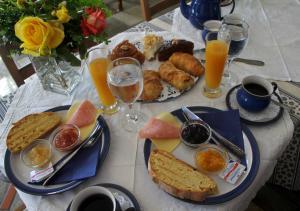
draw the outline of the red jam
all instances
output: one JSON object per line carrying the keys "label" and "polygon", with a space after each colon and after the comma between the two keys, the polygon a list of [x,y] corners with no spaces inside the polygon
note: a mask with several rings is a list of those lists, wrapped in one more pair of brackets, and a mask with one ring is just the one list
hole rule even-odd
{"label": "red jam", "polygon": [[54,141],[54,143],[56,148],[63,149],[68,148],[76,143],[78,139],[78,130],[77,132],[76,128],[65,128],[67,129],[63,129],[55,136]]}

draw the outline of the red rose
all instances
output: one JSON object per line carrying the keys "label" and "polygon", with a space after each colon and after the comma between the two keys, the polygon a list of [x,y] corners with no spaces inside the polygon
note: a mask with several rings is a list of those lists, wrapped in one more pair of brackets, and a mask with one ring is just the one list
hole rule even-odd
{"label": "red rose", "polygon": [[101,33],[104,29],[106,25],[106,18],[104,13],[101,9],[87,8],[86,7],[85,12],[87,15],[87,17],[83,17],[80,25],[82,32],[84,36],[88,36],[91,34],[96,35]]}

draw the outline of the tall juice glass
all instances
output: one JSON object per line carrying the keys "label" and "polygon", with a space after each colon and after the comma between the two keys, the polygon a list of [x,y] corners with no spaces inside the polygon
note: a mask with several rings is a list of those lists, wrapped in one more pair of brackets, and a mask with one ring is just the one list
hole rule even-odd
{"label": "tall juice glass", "polygon": [[107,48],[94,48],[89,51],[88,50],[87,64],[92,80],[97,92],[99,98],[101,102],[101,106],[105,114],[112,114],[118,111],[119,109],[118,102],[114,96],[112,94],[108,86],[107,81],[107,69],[110,62],[110,59],[108,58],[109,52]]}
{"label": "tall juice glass", "polygon": [[206,38],[205,67],[205,85],[203,90],[203,94],[207,97],[212,98],[216,98],[220,96],[222,92],[220,86],[224,69],[227,59],[230,41],[230,35],[227,29],[223,28],[218,32],[211,32],[207,34]]}

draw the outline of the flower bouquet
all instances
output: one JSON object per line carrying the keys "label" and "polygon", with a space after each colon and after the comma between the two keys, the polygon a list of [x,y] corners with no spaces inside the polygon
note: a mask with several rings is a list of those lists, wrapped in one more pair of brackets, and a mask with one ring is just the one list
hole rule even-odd
{"label": "flower bouquet", "polygon": [[[89,43],[96,43],[107,42],[107,34],[105,33],[106,23],[106,18],[112,14],[105,5],[102,0],[6,0],[0,0],[0,36],[2,44],[15,47],[11,49],[15,53],[21,53],[29,55],[44,88],[49,90],[49,85],[51,85],[50,89],[53,91],[53,86],[57,81],[66,89],[68,94],[74,87],[74,82],[70,78],[74,77],[74,71],[65,71],[72,67],[81,65],[81,60],[74,55],[77,51],[82,59],[86,53]],[[48,79],[58,79],[55,83],[48,84]],[[74,81],[78,83],[78,77],[77,77]],[[50,72],[55,72],[49,76]],[[69,66],[65,67],[67,63]],[[57,69],[63,69],[58,71]]]}

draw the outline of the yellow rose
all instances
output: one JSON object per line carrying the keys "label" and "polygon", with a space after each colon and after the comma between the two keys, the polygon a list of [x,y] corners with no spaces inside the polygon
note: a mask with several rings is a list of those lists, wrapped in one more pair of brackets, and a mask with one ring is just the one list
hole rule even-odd
{"label": "yellow rose", "polygon": [[64,32],[63,30],[48,23],[37,17],[33,17],[29,16],[22,19],[18,21],[15,25],[15,33],[18,38],[24,43],[19,47],[23,48],[23,54],[29,54],[33,56],[43,56],[51,54],[51,50],[59,46],[62,42],[64,38]]}
{"label": "yellow rose", "polygon": [[59,21],[63,23],[66,23],[70,21],[71,17],[71,16],[68,15],[68,11],[66,7],[63,5],[62,5],[59,10],[56,11],[55,14]]}

